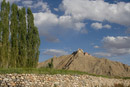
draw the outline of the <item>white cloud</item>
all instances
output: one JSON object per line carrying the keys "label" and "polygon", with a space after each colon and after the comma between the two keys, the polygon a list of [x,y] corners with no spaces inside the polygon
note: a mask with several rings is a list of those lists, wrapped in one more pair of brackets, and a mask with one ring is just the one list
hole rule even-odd
{"label": "white cloud", "polygon": [[87,34],[88,32],[86,29],[82,29],[80,32],[83,34]]}
{"label": "white cloud", "polygon": [[92,27],[95,29],[98,29],[96,30],[104,28],[109,29],[111,28],[111,26],[107,24],[105,25],[104,25],[101,23],[95,22],[97,23],[92,23],[91,26]]}
{"label": "white cloud", "polygon": [[54,10],[58,12],[60,10],[58,8],[54,8]]}
{"label": "white cloud", "polygon": [[19,9],[23,8],[23,6],[18,6]]}
{"label": "white cloud", "polygon": [[111,26],[107,24],[102,27],[109,29],[111,28]]}
{"label": "white cloud", "polygon": [[5,0],[8,1],[11,3],[18,2],[22,0]]}
{"label": "white cloud", "polygon": [[[6,0],[7,3],[9,1],[12,5],[12,3],[22,1],[20,0]],[[0,0],[0,4],[2,1],[4,0]]]}
{"label": "white cloud", "polygon": [[109,53],[102,52],[98,52],[93,54],[95,56],[104,57],[108,57],[113,56]]}
{"label": "white cloud", "polygon": [[83,28],[85,27],[85,23],[78,22],[76,23],[75,24],[75,29],[79,31]]}
{"label": "white cloud", "polygon": [[94,48],[98,48],[100,47],[96,45],[95,47],[94,45]]}
{"label": "white cloud", "polygon": [[27,5],[32,5],[33,1],[29,0],[25,1],[22,1],[22,4]]}
{"label": "white cloud", "polygon": [[[59,39],[54,35],[56,35],[55,33],[60,31],[64,32],[65,30],[65,32],[71,29],[71,30],[73,29],[74,31],[78,31],[78,32],[86,34],[87,32],[87,30],[85,30],[85,25],[87,24],[80,21],[75,20],[72,16],[67,15],[57,16],[56,14],[52,13],[47,3],[42,1],[38,1],[37,3],[33,3],[33,1],[31,0],[27,1],[29,0],[21,2],[28,7],[30,7],[37,10],[39,12],[35,13],[34,14],[35,24],[38,28],[40,33],[40,35],[45,36],[45,38],[47,41],[58,42],[59,42]],[[55,8],[53,9],[58,11],[59,8]]]}
{"label": "white cloud", "polygon": [[22,1],[22,4],[25,6],[30,7],[34,7],[32,6],[33,2],[32,0],[25,0],[27,1]]}
{"label": "white cloud", "polygon": [[37,26],[43,29],[43,28],[47,29],[46,28],[48,29],[50,26],[50,28],[57,25],[58,23],[58,19],[56,15],[50,12],[40,12],[38,13],[34,13],[35,22],[36,26]]}
{"label": "white cloud", "polygon": [[[115,37],[111,36],[106,36],[108,37],[104,37],[102,41],[103,42],[103,46],[105,50],[104,52],[99,52],[93,53],[93,55],[101,57],[107,57],[118,56],[130,54],[130,43],[129,45],[130,41],[130,37],[124,36],[119,36]],[[95,45],[94,47],[96,47]]]}
{"label": "white cloud", "polygon": [[77,21],[71,16],[64,15],[62,16],[61,16],[57,19],[59,19],[59,25],[61,28],[68,29],[72,29],[77,31],[81,31],[84,27],[85,29],[85,26],[86,24],[79,21]]}
{"label": "white cloud", "polygon": [[130,54],[130,48],[123,48],[119,49],[115,48],[112,48],[107,51],[110,52],[112,54],[117,56],[122,55]]}
{"label": "white cloud", "polygon": [[103,42],[104,47],[106,50],[108,52],[114,55],[121,55],[130,54],[130,43],[129,45],[130,41],[130,37],[124,36],[116,36],[118,37],[106,36],[108,37],[104,37]]}
{"label": "white cloud", "polygon": [[38,2],[32,6],[32,8],[36,8],[40,7],[40,11],[43,11],[50,12],[50,11],[49,7],[47,3],[42,1],[40,1]]}
{"label": "white cloud", "polygon": [[58,16],[50,12],[41,12],[37,13],[33,13],[34,15],[34,17],[35,21],[34,19],[35,24],[39,29],[39,31],[40,35],[45,36],[47,41],[58,42],[59,42],[59,39],[57,38],[53,35],[51,35],[55,33],[53,32],[58,32],[59,30],[58,31],[57,26],[60,30],[61,32],[61,30],[64,31],[71,29],[72,29],[79,32],[86,34],[87,34],[87,30],[85,30],[85,25],[87,24],[77,21],[76,21],[70,16],[62,16],[58,17]]}
{"label": "white cloud", "polygon": [[115,37],[111,36],[106,36],[108,37],[104,37],[103,40],[104,47],[105,47],[109,48],[107,47],[115,48],[119,48],[117,49],[124,48],[130,48],[130,44],[127,43],[130,43],[130,37],[124,36],[119,36]]}
{"label": "white cloud", "polygon": [[[103,0],[63,0],[62,4],[62,8],[64,9],[66,15],[72,15],[72,17],[73,17],[77,20],[82,20],[89,19],[98,21],[102,21],[106,20],[110,22],[119,24],[123,25],[130,26],[130,3],[120,2],[119,2],[115,4],[111,4],[107,2],[106,2]],[[110,29],[110,26],[106,26],[107,28],[109,27]]]}
{"label": "white cloud", "polygon": [[[36,26],[40,29],[40,33],[44,33],[46,32],[44,31],[49,32],[51,32],[47,30],[52,30],[55,32],[54,29],[58,27],[59,28],[61,29],[59,30],[65,31],[71,29],[75,30],[76,31],[82,32],[83,30],[87,33],[88,32],[84,30],[86,28],[85,27],[86,23],[84,23],[80,21],[75,20],[72,16],[66,15],[58,16],[55,14],[53,14],[49,8],[48,4],[42,1],[37,2],[39,3],[34,4],[32,8],[37,8],[41,7],[43,9],[42,12],[36,13],[34,13],[35,22]],[[58,10],[58,8],[53,8],[56,10]],[[42,35],[44,34],[40,34]]]}
{"label": "white cloud", "polygon": [[68,54],[69,53],[63,50],[53,49],[47,49],[42,53],[45,55],[56,56],[60,56]]}
{"label": "white cloud", "polygon": [[60,27],[67,28],[68,29],[69,28],[73,28],[73,22],[74,24],[72,17],[70,16],[60,16],[59,19],[59,23]]}
{"label": "white cloud", "polygon": [[33,13],[34,15],[35,20],[34,21],[36,26],[38,27],[40,35],[43,36],[45,36],[45,39],[50,42],[59,42],[59,40],[56,36],[52,34],[55,30],[54,31],[55,28],[53,27],[56,27],[58,23],[58,19],[57,16],[49,12],[43,12],[45,13],[41,12],[39,13]]}
{"label": "white cloud", "polygon": [[95,22],[97,23],[93,23],[92,22],[91,27],[94,27],[92,28],[99,30],[97,29],[102,29],[103,25],[102,27],[102,23]]}

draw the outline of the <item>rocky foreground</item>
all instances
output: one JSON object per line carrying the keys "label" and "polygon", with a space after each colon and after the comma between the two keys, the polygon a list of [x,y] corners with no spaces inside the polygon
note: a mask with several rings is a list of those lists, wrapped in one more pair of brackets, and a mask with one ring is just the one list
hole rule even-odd
{"label": "rocky foreground", "polygon": [[59,75],[61,74],[53,75],[49,75],[39,74],[41,75],[33,74],[3,74],[1,75],[0,76],[0,87],[116,87],[113,85],[119,84],[123,84],[124,86],[125,87],[130,87],[130,80],[116,79],[110,79],[101,77],[97,77],[86,75]]}

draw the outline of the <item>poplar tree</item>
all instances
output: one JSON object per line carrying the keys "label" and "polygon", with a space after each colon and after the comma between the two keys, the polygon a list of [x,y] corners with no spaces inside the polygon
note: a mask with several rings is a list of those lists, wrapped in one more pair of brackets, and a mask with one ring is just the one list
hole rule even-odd
{"label": "poplar tree", "polygon": [[19,35],[18,34],[19,42],[19,52],[18,63],[18,67],[22,67],[20,66],[25,67],[26,67],[27,55],[27,39],[26,41],[27,33],[26,19],[26,13],[25,8],[21,8],[23,9],[19,9],[18,15],[19,21],[19,31],[18,29]]}
{"label": "poplar tree", "polygon": [[36,26],[33,28],[33,32],[32,39],[33,37],[32,41],[32,45],[33,55],[34,53],[33,58],[33,67],[36,67],[38,63],[39,57],[39,52],[40,54],[39,49],[40,43],[40,39],[38,31],[38,28]]}
{"label": "poplar tree", "polygon": [[10,6],[9,1],[7,4],[5,0],[3,0],[3,2],[1,4],[1,22],[2,36],[2,47],[1,52],[2,50],[1,55],[1,67],[9,68],[8,67],[9,62],[7,61],[11,60],[9,58],[10,50],[9,35],[9,18]]}
{"label": "poplar tree", "polygon": [[28,62],[27,60],[28,64],[27,62],[28,65],[26,66],[31,67],[36,67],[36,66],[38,62],[39,57],[38,59],[39,56],[39,49],[40,41],[38,31],[39,30],[35,27],[34,22],[34,18],[32,12],[30,8],[28,8],[27,11],[27,15],[28,29],[27,41],[28,53]]}
{"label": "poplar tree", "polygon": [[11,56],[10,63],[10,67],[16,67],[18,56],[18,21],[17,16],[18,18],[17,12],[18,14],[18,8],[16,4],[12,4],[11,11],[12,12],[11,17],[11,23],[10,27],[11,35]]}
{"label": "poplar tree", "polygon": [[[2,31],[1,20],[0,21],[0,45],[2,41]],[[0,20],[1,18],[1,11],[0,13]]]}
{"label": "poplar tree", "polygon": [[[9,1],[7,4],[5,0],[3,0],[1,4],[0,19],[0,68],[13,68],[30,67],[36,67],[38,63],[39,57],[39,50],[40,40],[38,30],[36,26],[34,24],[34,19],[33,14],[30,8],[27,9],[27,20],[26,18],[26,12],[25,8],[19,9],[18,8],[16,4],[12,4],[11,9],[11,16],[9,15],[10,13],[10,6]],[[9,20],[11,24],[9,26]],[[27,24],[26,22],[27,21]]]}
{"label": "poplar tree", "polygon": [[1,15],[1,11],[0,13],[0,66],[1,68],[2,60],[2,53],[1,55],[2,49],[2,28]]}

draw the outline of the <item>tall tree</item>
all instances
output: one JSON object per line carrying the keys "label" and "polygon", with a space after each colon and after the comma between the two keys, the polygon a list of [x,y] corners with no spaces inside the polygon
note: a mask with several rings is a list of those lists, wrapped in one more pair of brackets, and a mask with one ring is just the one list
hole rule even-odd
{"label": "tall tree", "polygon": [[5,0],[3,0],[2,4],[1,5],[1,23],[2,27],[1,27],[3,32],[2,33],[2,47],[1,51],[2,49],[1,56],[2,56],[1,60],[2,58],[1,63],[1,67],[5,67],[8,68],[8,61],[6,60],[11,60],[9,58],[10,50],[9,35],[9,18],[10,6],[9,1],[7,4]]}
{"label": "tall tree", "polygon": [[31,67],[36,67],[38,61],[39,53],[39,49],[40,41],[39,37],[38,30],[34,25],[34,18],[32,12],[30,8],[28,8],[27,11],[27,15],[28,29],[27,41],[28,53],[28,62],[27,60],[28,64],[27,62],[28,65],[26,66]]}
{"label": "tall tree", "polygon": [[23,9],[19,9],[18,15],[19,21],[19,31],[18,29],[19,35],[18,34],[19,38],[18,36],[19,39],[19,52],[18,63],[18,67],[26,67],[27,55],[27,39],[26,41],[27,33],[26,19],[26,13],[25,8],[21,8]]}
{"label": "tall tree", "polygon": [[10,67],[16,67],[16,65],[17,61],[16,61],[18,57],[18,18],[17,20],[18,16],[18,13],[17,15],[18,11],[18,8],[16,4],[12,4],[11,9],[12,14],[11,15],[11,23],[10,27],[11,35],[11,55],[10,59],[11,57],[10,62]]}
{"label": "tall tree", "polygon": [[2,28],[1,15],[1,11],[0,14],[0,66],[1,68],[2,60]]}
{"label": "tall tree", "polygon": [[[27,20],[26,19],[26,12],[25,8],[19,9],[18,8],[16,4],[12,4],[11,9],[11,14],[10,11],[10,6],[9,1],[7,4],[5,0],[3,0],[1,4],[0,19],[0,68],[6,68],[29,67],[36,67],[38,63],[39,55],[39,50],[40,40],[38,30],[36,26],[35,28],[34,22],[34,18],[32,12],[30,8],[28,8],[27,13]],[[9,20],[11,24],[9,25]],[[11,16],[9,15],[10,13],[11,15]],[[27,26],[28,23],[28,28]],[[26,24],[26,20],[27,22]]]}
{"label": "tall tree", "polygon": [[38,63],[39,57],[39,52],[40,54],[39,49],[40,43],[40,39],[38,31],[38,27],[37,29],[36,25],[33,29],[33,34],[32,39],[33,37],[32,41],[32,45],[33,55],[34,53],[33,58],[33,67],[36,67]]}
{"label": "tall tree", "polygon": [[[2,40],[2,29],[1,29],[1,20],[0,20],[0,44]],[[1,18],[0,18],[1,19]]]}

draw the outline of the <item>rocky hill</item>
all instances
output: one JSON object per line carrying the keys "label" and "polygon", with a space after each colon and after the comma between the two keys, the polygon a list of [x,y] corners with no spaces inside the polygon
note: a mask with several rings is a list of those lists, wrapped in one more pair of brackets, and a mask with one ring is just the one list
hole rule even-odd
{"label": "rocky hill", "polygon": [[49,64],[52,60],[53,58],[53,67],[56,69],[61,69],[72,70],[76,70],[90,73],[100,75],[116,76],[125,77],[130,77],[130,66],[123,64],[119,62],[111,61],[107,59],[103,58],[99,58],[89,55],[91,54],[85,53],[84,53],[82,49],[78,49],[78,50],[69,55],[62,56],[58,57],[54,57],[50,59],[43,62],[39,63],[38,68],[42,67],[46,67],[48,66],[48,62]]}

